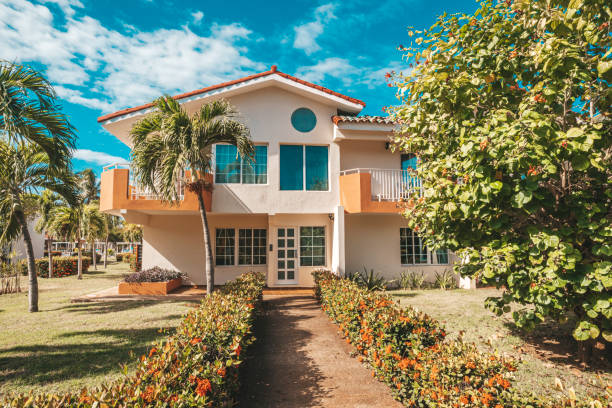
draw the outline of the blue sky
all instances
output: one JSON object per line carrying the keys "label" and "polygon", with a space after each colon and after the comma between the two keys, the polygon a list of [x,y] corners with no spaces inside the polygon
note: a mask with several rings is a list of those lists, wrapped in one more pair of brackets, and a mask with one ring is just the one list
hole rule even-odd
{"label": "blue sky", "polygon": [[383,74],[391,70],[401,71],[406,65],[396,47],[408,43],[406,26],[429,27],[441,13],[474,12],[478,4],[471,0],[440,1],[414,0],[258,1],[98,0],[0,0],[0,59],[28,63],[44,72],[56,88],[65,112],[77,130],[78,144],[73,162],[76,171],[91,166],[98,174],[103,165],[129,157],[129,149],[98,125],[96,119],[99,115],[148,102],[161,94],[185,92],[269,69],[274,63],[282,71],[365,101],[364,114],[380,115],[382,106],[395,104],[394,90],[386,85]]}

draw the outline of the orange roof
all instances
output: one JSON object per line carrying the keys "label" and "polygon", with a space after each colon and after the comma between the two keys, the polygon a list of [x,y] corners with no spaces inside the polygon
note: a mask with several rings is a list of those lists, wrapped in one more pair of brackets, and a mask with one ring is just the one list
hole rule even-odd
{"label": "orange roof", "polygon": [[[173,96],[173,98],[177,100],[204,93],[258,78],[274,74],[279,75],[285,78],[329,94],[363,106],[365,107],[365,102],[339,93],[326,88],[300,79],[282,72],[278,71],[276,65],[273,65],[270,70],[248,76],[238,79],[214,85],[186,93]],[[101,122],[127,114],[152,107],[154,103],[148,103],[135,107],[125,109],[99,117],[96,121]]]}
{"label": "orange roof", "polygon": [[332,118],[333,123],[337,125],[338,123],[343,122],[361,123],[382,124],[395,124],[389,117],[375,116],[363,115],[365,116],[353,116],[337,115],[333,115]]}

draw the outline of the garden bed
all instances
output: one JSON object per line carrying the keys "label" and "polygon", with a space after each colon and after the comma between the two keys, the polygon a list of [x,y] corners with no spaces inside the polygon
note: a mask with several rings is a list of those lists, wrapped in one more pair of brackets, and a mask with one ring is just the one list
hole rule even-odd
{"label": "garden bed", "polygon": [[121,295],[127,294],[148,295],[166,295],[182,285],[182,278],[176,278],[163,282],[121,282],[118,287],[118,293]]}

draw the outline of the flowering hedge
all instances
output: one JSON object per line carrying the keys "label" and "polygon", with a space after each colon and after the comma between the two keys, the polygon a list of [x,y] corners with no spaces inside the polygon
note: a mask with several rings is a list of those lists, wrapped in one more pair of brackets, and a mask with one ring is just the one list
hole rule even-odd
{"label": "flowering hedge", "polygon": [[[62,277],[74,275],[77,275],[78,271],[78,256],[72,256],[70,257],[53,257],[53,277]],[[36,258],[35,263],[37,276],[44,278],[48,278],[48,258]],[[84,256],[82,258],[82,266],[84,273],[88,270],[92,260],[90,257]],[[27,275],[27,264],[25,260],[22,260],[19,265],[22,274]]]}
{"label": "flowering hedge", "polygon": [[[570,406],[570,401],[544,401],[530,395],[522,395],[511,388],[511,373],[516,370],[515,362],[493,354],[482,354],[473,343],[445,340],[446,333],[439,323],[426,315],[411,308],[401,308],[389,295],[364,289],[347,279],[341,279],[326,271],[313,272],[315,283],[315,293],[321,304],[322,309],[337,323],[347,342],[356,348],[359,361],[368,363],[372,370],[372,376],[389,385],[395,397],[407,406],[422,407],[489,407],[493,408],[514,407],[555,407]],[[575,407],[604,406],[598,401],[594,401],[593,405],[574,401]]]}
{"label": "flowering hedge", "polygon": [[0,405],[4,407],[104,407],[233,407],[239,386],[238,370],[244,358],[244,350],[255,340],[251,332],[256,310],[261,306],[265,276],[259,273],[246,273],[202,301],[201,306],[187,313],[174,334],[156,343],[146,355],[141,356],[134,374],[114,383],[92,390],[85,389],[78,394],[56,395],[47,394],[33,395],[7,395]]}

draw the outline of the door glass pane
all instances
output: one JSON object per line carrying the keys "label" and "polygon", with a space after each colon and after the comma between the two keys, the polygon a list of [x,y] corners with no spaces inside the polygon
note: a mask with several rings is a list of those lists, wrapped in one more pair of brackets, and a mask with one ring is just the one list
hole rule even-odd
{"label": "door glass pane", "polygon": [[287,253],[287,258],[295,258],[296,256],[296,251],[294,250],[288,250]]}
{"label": "door glass pane", "polygon": [[283,269],[285,268],[285,261],[283,260],[278,260],[278,268]]}
{"label": "door glass pane", "polygon": [[287,228],[287,236],[290,237],[294,237],[295,230],[293,228],[289,228],[288,230]]}
{"label": "door glass pane", "polygon": [[306,189],[313,191],[326,191],[329,189],[328,182],[328,146],[306,146]]}
{"label": "door glass pane", "polygon": [[289,270],[291,271],[287,271],[287,279],[289,280],[293,280],[295,279],[295,275],[293,270]]}
{"label": "door glass pane", "polygon": [[285,235],[285,229],[278,229],[278,237],[284,237]]}
{"label": "door glass pane", "polygon": [[278,270],[277,275],[278,280],[284,280],[285,278],[285,272],[281,270]]}
{"label": "door glass pane", "polygon": [[278,248],[285,248],[285,240],[283,239],[278,239]]}
{"label": "door glass pane", "polygon": [[285,250],[278,250],[278,258],[285,258]]}
{"label": "door glass pane", "polygon": [[295,245],[294,239],[287,239],[287,247],[289,248],[293,248]]}
{"label": "door glass pane", "polygon": [[215,170],[215,182],[220,184],[225,183],[240,183],[240,158],[237,154],[237,147],[230,145],[215,145],[216,152],[215,159],[216,159]]}
{"label": "door glass pane", "polygon": [[289,269],[293,269],[295,266],[294,260],[287,260],[287,268]]}
{"label": "door glass pane", "polygon": [[280,190],[303,190],[303,146],[297,145],[280,145]]}

